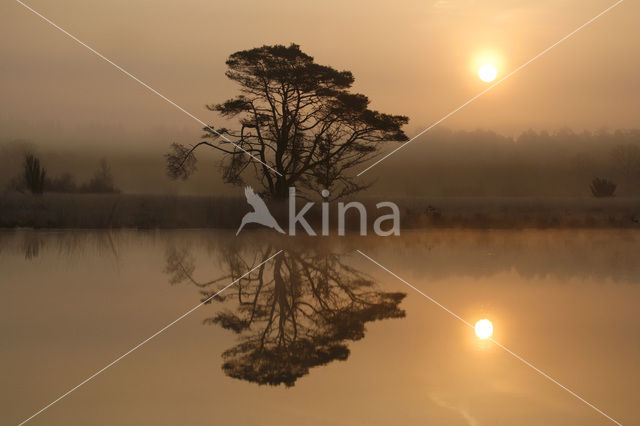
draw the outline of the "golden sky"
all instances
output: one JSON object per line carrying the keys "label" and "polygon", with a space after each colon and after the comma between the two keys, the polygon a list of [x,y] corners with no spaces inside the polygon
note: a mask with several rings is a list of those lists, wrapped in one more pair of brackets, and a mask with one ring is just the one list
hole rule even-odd
{"label": "golden sky", "polygon": [[[354,89],[370,96],[376,109],[410,116],[409,137],[418,132],[488,86],[477,77],[477,56],[487,52],[498,59],[498,79],[612,4],[612,0],[534,0],[334,1],[312,2],[286,1],[103,1],[91,0],[54,2],[30,0],[29,5],[205,121],[216,123],[214,114],[205,110],[203,104],[222,101],[236,93],[235,86],[224,77],[225,60],[232,52],[265,44],[296,42],[320,63],[353,71],[356,81]],[[150,132],[161,139],[199,134],[200,125],[143,88],[15,2],[9,1],[0,4],[1,101],[0,112],[1,138],[31,138],[39,141],[89,139],[117,142],[120,135]],[[511,135],[527,129],[586,129],[639,127],[640,93],[640,29],[637,25],[640,3],[628,0],[445,122],[444,126],[456,129],[490,129]],[[165,148],[168,141],[157,141]]]}

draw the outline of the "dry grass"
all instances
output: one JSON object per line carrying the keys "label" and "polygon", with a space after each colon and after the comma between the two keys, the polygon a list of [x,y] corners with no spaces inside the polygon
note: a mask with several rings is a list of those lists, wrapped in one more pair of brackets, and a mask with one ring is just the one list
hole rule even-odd
{"label": "dry grass", "polygon": [[403,223],[404,228],[447,227],[485,228],[504,229],[531,228],[629,228],[640,227],[640,197],[602,199],[590,198],[554,198],[514,197],[512,198],[447,198],[406,200],[402,205],[406,208],[406,219]]}
{"label": "dry grass", "polygon": [[[170,196],[114,194],[110,195],[46,194],[40,197],[18,194],[0,195],[0,227],[67,228],[215,228],[236,229],[243,215],[250,210],[243,198],[188,196]],[[640,227],[640,198],[620,198],[604,199],[582,198],[405,198],[394,200],[401,209],[401,229],[442,228],[456,227],[492,229],[545,228],[629,228]],[[387,210],[378,213],[375,207],[376,200],[366,200],[369,226],[381,214],[387,214]],[[285,205],[271,205],[272,212],[281,224],[286,224],[287,210]],[[320,220],[319,203],[307,216],[317,230]],[[358,224],[353,211],[347,222],[348,228],[353,229]],[[335,228],[336,214],[332,208],[331,223]]]}
{"label": "dry grass", "polygon": [[239,198],[195,197],[180,197],[149,195],[121,195],[117,194],[99,195],[65,194],[46,194],[40,198],[28,195],[14,194],[0,197],[0,227],[69,228],[173,228],[206,227],[234,228],[239,222],[238,214],[247,210],[246,202]]}

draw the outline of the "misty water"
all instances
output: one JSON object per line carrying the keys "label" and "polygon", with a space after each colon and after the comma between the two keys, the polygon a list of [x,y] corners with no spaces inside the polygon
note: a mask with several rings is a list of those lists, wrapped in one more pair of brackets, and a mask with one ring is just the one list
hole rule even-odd
{"label": "misty water", "polygon": [[2,330],[0,423],[15,425],[274,254],[278,255],[34,419],[31,424],[54,425],[80,424],[369,425],[605,425],[610,421],[491,342],[479,340],[468,326],[357,252],[361,251],[470,323],[486,317],[493,322],[495,339],[623,424],[640,424],[638,404],[640,337],[640,268],[637,231],[461,231],[405,232],[398,238],[281,238],[269,232],[247,231],[236,237],[231,231],[189,230],[179,231],[0,231],[0,326]]}

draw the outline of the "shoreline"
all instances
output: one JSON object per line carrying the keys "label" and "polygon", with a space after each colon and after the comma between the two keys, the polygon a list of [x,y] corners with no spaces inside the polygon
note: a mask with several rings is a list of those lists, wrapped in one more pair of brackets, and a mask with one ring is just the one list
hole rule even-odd
{"label": "shoreline", "polygon": [[[102,195],[48,194],[38,197],[20,194],[0,195],[0,228],[7,229],[31,228],[42,229],[237,229],[243,215],[251,210],[243,197],[188,196],[114,194]],[[591,228],[640,229],[640,197],[591,198],[523,197],[450,197],[426,197],[422,198],[390,198],[400,207],[401,229],[463,228],[476,229],[587,229]],[[269,203],[271,211],[279,223],[287,224],[287,206],[281,203]],[[376,203],[388,199],[367,197],[359,199],[370,213],[367,222],[375,220]],[[320,222],[320,203],[316,203],[305,217],[316,230]],[[352,212],[347,215],[347,231],[358,231],[358,214]],[[336,229],[335,203],[331,203],[330,229]]]}

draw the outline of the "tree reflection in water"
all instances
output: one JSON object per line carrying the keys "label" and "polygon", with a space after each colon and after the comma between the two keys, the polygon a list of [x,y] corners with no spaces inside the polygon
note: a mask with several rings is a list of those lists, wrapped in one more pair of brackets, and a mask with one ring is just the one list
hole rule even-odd
{"label": "tree reflection in water", "polygon": [[[215,298],[210,302],[222,304],[223,308],[216,314],[204,320],[205,324],[218,325],[239,335],[239,343],[222,354],[224,360],[222,369],[228,376],[261,384],[293,386],[297,379],[309,373],[309,369],[336,360],[346,360],[350,352],[346,342],[361,340],[365,334],[365,324],[370,321],[405,317],[405,312],[398,307],[406,293],[376,291],[373,281],[360,271],[343,263],[341,255],[317,246],[312,248],[287,249]],[[170,283],[190,282],[201,288],[204,300],[275,253],[278,249],[268,246],[247,255],[246,251],[230,246],[221,250],[222,267],[229,273],[211,281],[199,282],[194,279],[195,263],[188,250],[170,249],[167,256],[166,272],[170,275]]]}

